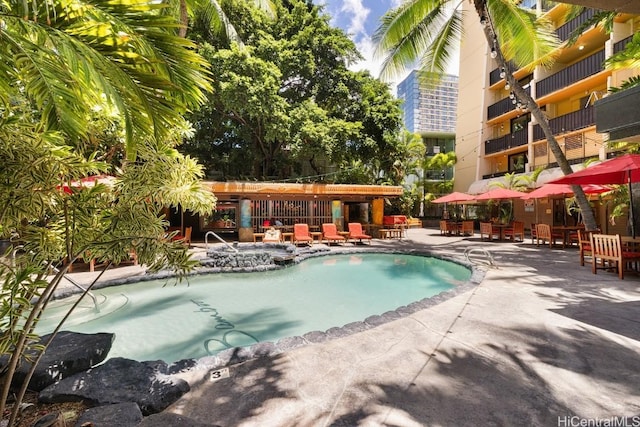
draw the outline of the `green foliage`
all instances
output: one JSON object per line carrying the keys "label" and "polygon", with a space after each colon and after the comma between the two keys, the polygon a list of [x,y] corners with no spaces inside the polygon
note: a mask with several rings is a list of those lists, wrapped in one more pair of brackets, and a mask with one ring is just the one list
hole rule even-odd
{"label": "green foliage", "polygon": [[[277,12],[274,16],[268,16],[247,2],[231,0],[220,3],[223,10],[243,41],[242,47],[206,30],[206,26],[194,25],[189,36],[201,42],[203,55],[209,59],[216,74],[213,93],[205,106],[190,116],[197,133],[179,149],[200,159],[207,167],[208,175],[223,179],[255,178],[260,179],[288,179],[303,175],[321,176],[329,180],[335,175],[328,175],[336,165],[343,167],[361,160],[368,168],[381,170],[388,176],[392,171],[395,160],[386,160],[397,155],[401,113],[398,100],[394,99],[388,87],[366,73],[348,71],[347,64],[360,57],[354,45],[342,31],[329,25],[329,18],[316,6],[304,1],[273,2]],[[342,174],[337,179],[344,180],[350,174]],[[376,179],[373,173],[367,183]],[[376,164],[376,158],[385,160]]]}
{"label": "green foliage", "polygon": [[[0,406],[3,417],[15,369],[27,350],[34,349],[40,358],[45,348],[35,346],[34,328],[68,268],[79,257],[119,264],[135,251],[139,261],[153,271],[168,267],[181,277],[195,265],[183,244],[166,239],[163,210],[176,205],[204,214],[214,209],[215,197],[199,185],[203,170],[193,159],[180,154],[175,147],[188,131],[182,115],[200,104],[210,87],[207,62],[195,52],[195,44],[177,35],[178,21],[166,12],[166,4],[143,0],[76,2],[57,0],[44,2],[0,1],[0,170],[0,233],[18,245],[15,257],[0,257],[0,355],[8,356],[8,365],[4,367]],[[113,175],[113,185],[81,186],[79,179],[105,173]],[[13,425],[30,376],[16,395],[16,400],[8,424]]]}

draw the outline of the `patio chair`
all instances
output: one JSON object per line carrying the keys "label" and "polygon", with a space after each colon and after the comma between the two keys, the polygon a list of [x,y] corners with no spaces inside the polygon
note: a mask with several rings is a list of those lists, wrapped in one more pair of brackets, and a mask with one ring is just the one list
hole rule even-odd
{"label": "patio chair", "polygon": [[583,266],[585,265],[585,259],[584,261],[585,256],[592,256],[591,240],[590,238],[594,231],[579,230],[577,231],[578,237],[579,253],[580,265]]}
{"label": "patio chair", "polygon": [[296,246],[300,243],[306,243],[312,246],[313,242],[313,239],[309,232],[309,228],[308,224],[304,223],[297,223],[299,224],[294,224],[293,241]]}
{"label": "patio chair", "polygon": [[493,241],[493,236],[496,236],[498,239],[500,235],[499,231],[494,229],[492,223],[488,222],[481,222],[480,225],[480,234],[481,240],[484,240],[485,236],[487,237],[489,241]]}
{"label": "patio chair", "polygon": [[592,272],[597,275],[597,269],[612,269],[616,270],[620,279],[624,279],[624,271],[627,263],[632,262],[637,262],[640,258],[640,252],[636,252],[625,250],[622,245],[621,237],[619,234],[611,235],[592,233],[590,239],[592,254]]}
{"label": "patio chair", "polygon": [[509,240],[515,241],[516,237],[519,236],[520,241],[524,242],[524,222],[520,221],[513,221],[512,226],[506,229],[505,229],[504,233],[505,237],[511,239]]}
{"label": "patio chair", "polygon": [[445,220],[440,220],[439,224],[440,226],[440,233],[441,235],[445,235],[447,232],[447,221]]}
{"label": "patio chair", "polygon": [[531,239],[531,244],[534,244],[537,237],[537,224],[532,222],[530,231]]}
{"label": "patio chair", "polygon": [[349,238],[354,240],[354,244],[356,239],[363,243],[363,240],[368,240],[371,245],[372,236],[368,235],[363,232],[362,225],[361,223],[348,223]]}
{"label": "patio chair", "polygon": [[460,232],[461,235],[469,236],[473,236],[474,234],[474,221],[463,221],[461,225]]}
{"label": "patio chair", "polygon": [[562,245],[564,249],[564,235],[561,233],[553,232],[549,224],[537,224],[536,229],[536,246],[539,246],[541,239],[543,242],[547,241],[549,242],[549,246],[551,249],[558,239],[563,242]]}
{"label": "patio chair", "polygon": [[283,239],[282,240],[282,235],[281,231],[274,228],[275,227],[270,227],[269,229],[265,231],[262,241],[264,243],[281,243]]}
{"label": "patio chair", "polygon": [[192,246],[191,245],[192,227],[190,226],[185,228],[185,232],[183,240],[183,243],[188,247]]}
{"label": "patio chair", "polygon": [[324,223],[322,225],[323,235],[323,239],[326,240],[329,245],[332,242],[345,242],[346,238],[338,233],[336,225],[332,223]]}

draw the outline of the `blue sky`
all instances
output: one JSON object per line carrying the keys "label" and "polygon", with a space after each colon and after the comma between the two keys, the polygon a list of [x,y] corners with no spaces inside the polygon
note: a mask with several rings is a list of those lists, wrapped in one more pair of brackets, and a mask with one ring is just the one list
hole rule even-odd
{"label": "blue sky", "polygon": [[371,40],[371,36],[379,25],[379,20],[386,11],[400,4],[402,0],[314,0],[316,4],[324,4],[325,10],[332,18],[332,24],[337,27],[342,28],[351,38],[355,43],[365,60],[352,68],[357,69],[368,69],[374,77],[378,77],[380,60],[373,59],[373,46]]}
{"label": "blue sky", "polygon": [[[373,58],[373,46],[371,37],[379,25],[380,19],[388,10],[401,4],[403,0],[313,0],[317,4],[324,4],[325,12],[331,16],[333,25],[343,29],[352,39],[365,60],[351,68],[355,70],[366,69],[374,76],[378,78],[381,60]],[[405,78],[409,71],[404,75],[399,77],[390,83],[394,86]],[[457,74],[457,66],[451,64],[449,73]]]}

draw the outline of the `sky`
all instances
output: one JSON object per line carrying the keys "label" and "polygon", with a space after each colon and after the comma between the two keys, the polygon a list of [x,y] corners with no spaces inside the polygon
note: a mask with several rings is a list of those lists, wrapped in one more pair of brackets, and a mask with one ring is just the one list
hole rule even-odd
{"label": "sky", "polygon": [[[366,69],[375,77],[379,76],[381,60],[373,57],[373,47],[371,37],[379,25],[380,19],[388,10],[401,4],[403,0],[313,0],[317,4],[324,4],[325,12],[332,17],[331,21],[332,25],[343,29],[353,40],[361,54],[366,59],[351,67],[354,70]],[[405,78],[411,70],[408,70],[405,75],[400,76],[390,83],[394,86]],[[450,73],[457,74],[457,66],[450,71]]]}

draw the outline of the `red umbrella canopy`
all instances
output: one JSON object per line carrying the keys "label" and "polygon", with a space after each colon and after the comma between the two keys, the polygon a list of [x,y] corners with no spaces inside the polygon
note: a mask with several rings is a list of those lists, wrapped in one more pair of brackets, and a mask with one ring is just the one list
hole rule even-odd
{"label": "red umbrella canopy", "polygon": [[[557,184],[547,183],[524,196],[523,199],[528,199],[543,198],[553,196],[569,196],[574,195],[571,184]],[[593,184],[582,185],[583,191],[587,194],[600,194],[611,190],[609,187]]]}
{"label": "red umbrella canopy", "polygon": [[475,196],[460,192],[454,192],[447,195],[432,200],[433,203],[454,203],[475,200]]}
{"label": "red umbrella canopy", "polygon": [[497,188],[476,196],[475,199],[477,201],[498,200],[503,199],[508,199],[521,198],[527,195],[527,193],[521,192],[514,190],[503,188]]}
{"label": "red umbrella canopy", "polygon": [[549,182],[556,184],[598,184],[602,185],[613,184],[624,184],[632,182],[640,182],[640,155],[636,154],[627,154],[604,161],[598,164]]}

